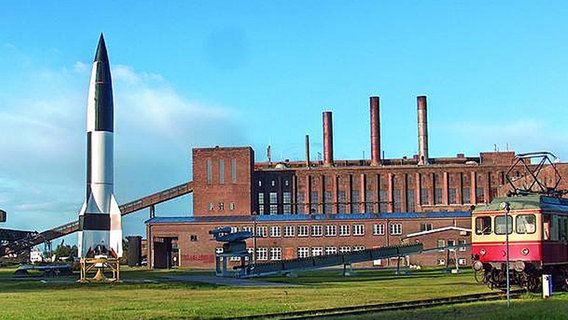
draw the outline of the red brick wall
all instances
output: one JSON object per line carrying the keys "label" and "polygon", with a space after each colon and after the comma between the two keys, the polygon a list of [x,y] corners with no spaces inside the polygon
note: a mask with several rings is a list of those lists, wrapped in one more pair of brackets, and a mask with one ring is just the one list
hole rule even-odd
{"label": "red brick wall", "polygon": [[[252,193],[251,179],[253,170],[254,158],[254,151],[249,147],[244,147],[224,148],[217,147],[213,148],[199,148],[193,149],[193,211],[195,216],[216,215],[251,215]],[[233,161],[236,161],[236,179],[232,180],[232,169]],[[207,170],[207,164],[209,160],[211,171],[210,181],[208,181]],[[223,174],[221,178],[220,162],[223,162]],[[230,207],[232,202],[235,208]]]}
{"label": "red brick wall", "polygon": [[[258,222],[256,227],[267,227],[267,238],[257,238],[256,247],[267,247],[270,255],[270,247],[279,247],[282,251],[283,259],[296,258],[298,246],[311,248],[316,247],[335,247],[339,250],[340,246],[362,246],[369,248],[401,244],[404,235],[421,231],[420,224],[426,222],[431,223],[433,228],[439,228],[456,225],[465,228],[470,228],[470,218],[441,218],[437,219],[387,219],[339,220],[296,221]],[[246,226],[254,227],[253,221],[247,222],[237,222],[221,224],[203,223],[169,224],[159,224],[151,225],[151,237],[178,237],[178,243],[180,251],[182,267],[197,268],[213,268],[215,248],[222,247],[222,243],[214,241],[208,233],[213,228],[226,226],[237,227],[241,230]],[[315,236],[299,237],[296,230],[299,225],[309,226],[310,230],[312,225],[322,225],[323,236]],[[427,257],[410,260],[423,265],[436,265],[436,256],[428,255]],[[392,224],[402,224],[402,235],[391,235],[388,228]],[[373,224],[385,224],[385,235],[373,235]],[[325,236],[325,225],[337,225],[337,236]],[[364,224],[364,236],[354,236],[352,225]],[[270,237],[270,226],[280,226],[281,237]],[[284,237],[284,226],[294,226],[295,237]],[[350,236],[339,236],[340,225],[349,225]],[[432,239],[424,238],[425,249],[429,247],[432,240],[434,248],[439,235],[435,235]],[[248,239],[246,247],[254,247],[253,239]],[[192,235],[197,236],[197,241],[190,241]],[[362,265],[371,266],[373,262],[369,262]],[[387,261],[383,266],[389,266]]]}

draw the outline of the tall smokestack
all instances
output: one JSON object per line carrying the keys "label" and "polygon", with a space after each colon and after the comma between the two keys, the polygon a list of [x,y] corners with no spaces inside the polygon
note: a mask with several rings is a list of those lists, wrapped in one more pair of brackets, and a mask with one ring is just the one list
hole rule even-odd
{"label": "tall smokestack", "polygon": [[333,166],[333,140],[332,117],[332,111],[324,111],[323,114],[323,126],[324,160],[324,166]]}
{"label": "tall smokestack", "polygon": [[419,160],[418,164],[421,165],[428,164],[428,147],[427,112],[427,105],[426,96],[418,96],[417,99],[418,123],[418,129],[419,151]]}
{"label": "tall smokestack", "polygon": [[306,165],[309,169],[310,165],[310,142],[309,135],[307,135],[305,136],[305,140],[306,158]]}
{"label": "tall smokestack", "polygon": [[370,97],[370,119],[371,141],[371,166],[378,166],[381,160],[380,153],[380,99],[378,96]]}

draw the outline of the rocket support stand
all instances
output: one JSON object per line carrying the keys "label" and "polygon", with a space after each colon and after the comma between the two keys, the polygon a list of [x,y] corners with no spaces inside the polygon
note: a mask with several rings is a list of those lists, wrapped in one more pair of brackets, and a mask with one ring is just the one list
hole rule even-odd
{"label": "rocket support stand", "polygon": [[[118,282],[120,274],[120,259],[112,258],[81,258],[80,263],[80,277],[79,282],[83,283],[98,282]],[[86,276],[93,274],[95,275],[91,278]],[[106,276],[105,273],[105,269],[109,270],[108,271]]]}

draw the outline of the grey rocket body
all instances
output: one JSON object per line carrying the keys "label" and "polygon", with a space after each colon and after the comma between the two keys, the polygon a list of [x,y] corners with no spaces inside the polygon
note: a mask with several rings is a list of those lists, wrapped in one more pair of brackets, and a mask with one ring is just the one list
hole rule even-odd
{"label": "grey rocket body", "polygon": [[113,158],[113,142],[114,118],[112,84],[109,61],[103,35],[101,34],[92,68],[88,97],[87,110],[87,178],[86,199],[81,209],[79,217],[78,253],[80,258],[90,258],[96,255],[106,255],[110,257],[122,257],[122,236],[121,213],[113,192],[114,181]]}

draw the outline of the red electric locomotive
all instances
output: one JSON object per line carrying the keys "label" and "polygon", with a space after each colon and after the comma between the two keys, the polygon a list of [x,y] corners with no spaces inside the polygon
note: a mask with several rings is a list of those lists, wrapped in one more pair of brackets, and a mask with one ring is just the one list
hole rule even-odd
{"label": "red electric locomotive", "polygon": [[[548,153],[532,153],[517,156],[516,162],[507,173],[507,179],[513,188],[510,196],[494,199],[490,204],[477,206],[472,213],[472,253],[474,261],[473,266],[477,281],[486,283],[491,287],[504,287],[506,283],[506,264],[508,255],[510,282],[526,288],[531,291],[538,291],[541,286],[542,274],[551,274],[553,283],[556,290],[568,288],[568,199],[560,197],[565,193],[557,190],[561,177],[549,158],[554,156]],[[545,185],[542,181],[553,182],[551,187]],[[522,175],[518,171],[520,165],[526,174]],[[538,163],[534,164],[534,159],[541,159]]]}

